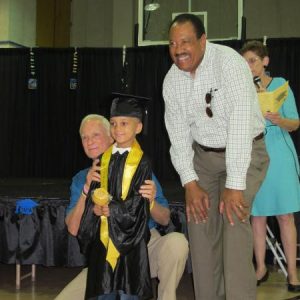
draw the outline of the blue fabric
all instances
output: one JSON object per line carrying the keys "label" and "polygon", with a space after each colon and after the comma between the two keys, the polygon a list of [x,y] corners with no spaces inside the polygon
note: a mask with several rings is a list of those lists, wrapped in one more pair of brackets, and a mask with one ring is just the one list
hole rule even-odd
{"label": "blue fabric", "polygon": [[[260,189],[255,198],[252,209],[252,216],[272,216],[296,212],[300,210],[300,187],[298,175],[299,175],[299,166],[298,157],[293,142],[289,133],[285,130],[271,123],[270,121],[266,120],[266,132],[265,139],[267,151],[270,158],[270,162],[266,177]],[[289,87],[288,97],[279,110],[280,114],[283,118],[295,119],[299,118],[292,90]],[[285,83],[285,79],[281,78],[273,78],[267,89],[268,91],[272,91],[279,87]]]}
{"label": "blue fabric", "polygon": [[[116,293],[112,293],[110,294],[98,296],[97,300],[115,300],[118,294]],[[124,294],[121,290],[119,293],[120,297],[121,300],[137,300],[139,299],[138,296]]]}
{"label": "blue fabric", "polygon": [[20,214],[31,215],[33,212],[33,208],[39,205],[34,201],[33,200],[28,198],[23,198],[25,199],[18,200],[16,203],[16,208],[15,212],[16,214]]}
{"label": "blue fabric", "polygon": [[97,300],[115,300],[117,295],[118,294],[112,293],[110,294],[98,296]]}
{"label": "blue fabric", "polygon": [[[86,178],[89,168],[80,171],[73,177],[71,186],[70,188],[71,192],[70,201],[69,205],[66,210],[66,214],[70,213],[70,212],[75,206],[81,194]],[[154,174],[152,174],[152,179],[155,183],[156,187],[157,190],[155,199],[157,203],[164,207],[168,207],[168,202],[166,198],[164,197],[161,186]],[[156,228],[157,224],[151,217],[148,224],[149,225],[149,229]]]}

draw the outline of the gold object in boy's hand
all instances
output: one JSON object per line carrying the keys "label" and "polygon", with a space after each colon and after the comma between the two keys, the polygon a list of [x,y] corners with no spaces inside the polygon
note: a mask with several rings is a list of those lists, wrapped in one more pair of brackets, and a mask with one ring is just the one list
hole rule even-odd
{"label": "gold object in boy's hand", "polygon": [[95,204],[102,206],[107,205],[111,199],[111,195],[103,188],[98,188],[94,190],[92,195],[92,199]]}

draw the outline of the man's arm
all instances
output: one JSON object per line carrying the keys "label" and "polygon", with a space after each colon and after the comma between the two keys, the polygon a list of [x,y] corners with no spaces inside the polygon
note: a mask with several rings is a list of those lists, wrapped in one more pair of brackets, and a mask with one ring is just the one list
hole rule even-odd
{"label": "man's arm", "polygon": [[81,220],[82,215],[84,211],[85,207],[86,196],[82,194],[80,194],[80,195],[75,206],[66,217],[65,220],[69,233],[75,236],[77,235]]}
{"label": "man's arm", "polygon": [[[165,78],[163,88],[163,93],[165,104],[165,122],[171,143],[170,153],[172,162],[176,170],[180,176],[181,182],[185,189],[186,210],[188,223],[192,218],[196,223],[203,222],[207,219],[209,206],[209,201],[207,193],[197,184],[198,177],[194,169],[193,162],[194,153],[192,147],[193,140],[190,127],[184,111],[178,103],[183,102],[177,99],[179,93],[174,93],[174,89],[173,82],[175,79],[172,80],[171,75]],[[180,96],[184,98],[184,94]]]}
{"label": "man's arm", "polygon": [[[75,176],[72,183],[71,188],[71,196],[70,203],[65,220],[69,233],[76,236],[78,232],[81,220],[85,207],[86,195],[83,194],[88,192],[90,185],[92,181],[96,181],[100,182],[99,167],[96,167],[100,160],[95,160],[92,166],[87,173],[86,177],[84,177],[84,173],[80,173]],[[81,192],[84,188],[84,193]]]}
{"label": "man's arm", "polygon": [[155,222],[159,224],[164,226],[168,225],[168,224],[170,220],[170,211],[168,206],[168,202],[164,195],[163,196],[162,188],[160,184],[154,174],[153,173],[152,178],[152,179],[156,187],[156,193],[155,197],[154,202],[152,205],[152,208],[150,212],[152,217]]}
{"label": "man's arm", "polygon": [[170,220],[170,212],[167,199],[165,198],[163,194],[162,189],[157,179],[153,173],[152,178],[152,180],[146,180],[144,185],[141,186],[140,191],[141,195],[149,200],[150,204],[150,211],[152,219],[157,223],[164,226],[168,225],[168,224]]}
{"label": "man's arm", "polygon": [[[194,153],[192,146],[194,140],[192,136],[187,113],[180,103],[185,103],[187,96],[183,91],[179,92],[176,88],[176,80],[169,72],[165,79],[163,85],[163,96],[165,104],[165,123],[171,144],[170,150],[171,160],[173,165],[180,177],[181,182],[183,186],[190,181],[198,180],[198,177],[194,169],[193,162]],[[185,83],[189,85],[189,82]]]}
{"label": "man's arm", "polygon": [[244,197],[243,192],[246,188],[247,171],[251,161],[251,155],[254,133],[259,134],[264,130],[264,121],[259,108],[257,100],[257,95],[253,85],[252,75],[249,69],[240,56],[232,56],[231,59],[227,59],[224,63],[223,67],[224,85],[224,97],[230,100],[227,108],[229,117],[228,124],[226,150],[226,171],[227,175],[225,184],[225,188],[220,197],[220,213],[225,212],[230,225],[234,225],[234,220],[233,216],[236,215],[239,220],[243,222],[249,218],[249,206]]}
{"label": "man's arm", "polygon": [[169,224],[170,218],[170,211],[168,208],[164,207],[154,200],[152,201],[155,201],[154,205],[150,212],[151,214],[151,216],[155,222],[163,226],[167,226]]}

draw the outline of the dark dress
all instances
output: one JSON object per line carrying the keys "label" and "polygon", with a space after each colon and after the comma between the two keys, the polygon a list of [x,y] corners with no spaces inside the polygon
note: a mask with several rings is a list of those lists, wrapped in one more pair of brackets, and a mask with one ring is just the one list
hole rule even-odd
{"label": "dark dress", "polygon": [[86,207],[82,218],[78,236],[82,252],[87,256],[88,264],[88,271],[86,293],[85,299],[96,299],[97,296],[121,290],[127,294],[132,295],[136,295],[143,299],[148,299],[152,297],[152,290],[148,257],[147,246],[150,236],[148,225],[149,215],[149,202],[138,193],[139,189],[146,179],[151,179],[152,173],[149,160],[143,155],[138,167],[132,179],[126,199],[121,200],[123,171],[128,151],[123,154],[116,153],[112,155],[109,163],[108,182],[108,191],[113,198],[109,204],[110,214],[108,218],[109,235],[120,254],[114,271],[106,259],[106,249],[100,240],[100,218],[94,215],[92,211],[93,206],[90,194],[93,189],[99,187],[99,183],[93,182],[86,202]]}

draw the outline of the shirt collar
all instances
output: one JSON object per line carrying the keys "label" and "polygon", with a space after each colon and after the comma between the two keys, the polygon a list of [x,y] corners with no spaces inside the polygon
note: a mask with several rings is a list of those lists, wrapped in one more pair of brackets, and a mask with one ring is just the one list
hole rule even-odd
{"label": "shirt collar", "polygon": [[117,153],[118,151],[121,155],[127,151],[130,152],[131,148],[132,147],[125,148],[121,148],[116,146],[118,145],[114,144],[113,146],[112,153],[113,154]]}

